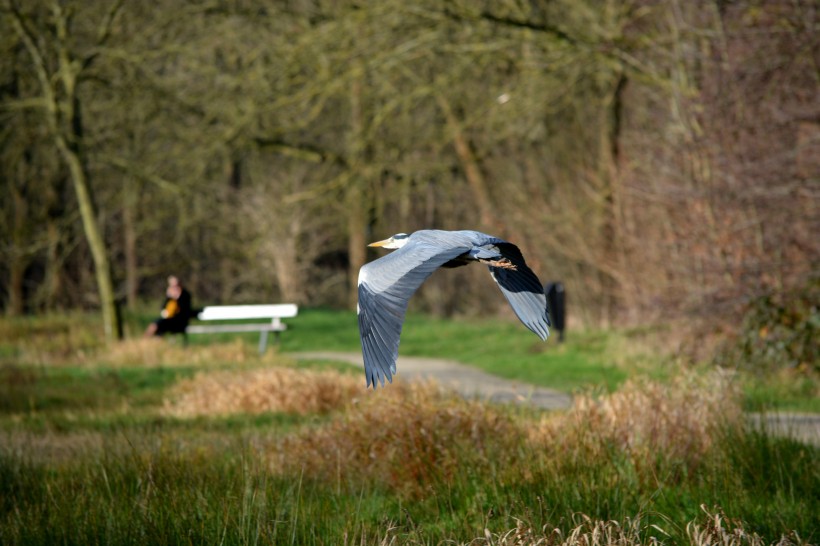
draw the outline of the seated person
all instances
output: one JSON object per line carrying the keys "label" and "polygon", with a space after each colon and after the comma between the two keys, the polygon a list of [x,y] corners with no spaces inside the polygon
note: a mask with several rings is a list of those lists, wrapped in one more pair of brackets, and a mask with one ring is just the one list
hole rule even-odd
{"label": "seated person", "polygon": [[145,336],[148,337],[156,335],[159,336],[169,333],[183,333],[187,327],[192,312],[190,295],[188,291],[184,289],[181,283],[177,277],[172,275],[167,278],[168,285],[166,292],[166,298],[163,305],[160,318],[151,323],[145,331]]}

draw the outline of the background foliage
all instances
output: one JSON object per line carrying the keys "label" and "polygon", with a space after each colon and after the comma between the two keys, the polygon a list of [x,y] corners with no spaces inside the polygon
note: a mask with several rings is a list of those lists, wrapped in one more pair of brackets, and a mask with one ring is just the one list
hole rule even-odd
{"label": "background foliage", "polygon": [[[759,296],[804,287],[820,263],[818,192],[820,121],[816,4],[802,1],[554,0],[478,2],[235,1],[80,2],[71,0],[3,1],[0,12],[0,302],[9,315],[57,308],[106,306],[112,296],[128,302],[158,297],[166,274],[182,275],[200,304],[286,300],[304,304],[350,305],[357,269],[367,258],[364,243],[397,232],[428,228],[483,230],[516,241],[544,282],[560,278],[568,287],[574,316],[588,323],[640,322],[681,317],[707,318],[731,330],[747,303]],[[504,300],[481,298],[486,272],[468,269],[434,277],[413,302],[415,308],[439,314],[495,312]],[[83,180],[89,192],[86,210],[78,186]],[[103,289],[109,275],[114,296]]]}

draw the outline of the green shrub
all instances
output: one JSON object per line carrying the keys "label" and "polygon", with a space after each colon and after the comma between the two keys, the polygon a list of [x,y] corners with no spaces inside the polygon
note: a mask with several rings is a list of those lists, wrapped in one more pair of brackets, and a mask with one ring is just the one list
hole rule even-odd
{"label": "green shrub", "polygon": [[820,295],[820,278],[811,281],[803,290],[765,296],[754,301],[750,304],[737,336],[727,341],[720,352],[718,361],[721,365],[763,374],[784,369],[794,370],[804,373],[820,374]]}

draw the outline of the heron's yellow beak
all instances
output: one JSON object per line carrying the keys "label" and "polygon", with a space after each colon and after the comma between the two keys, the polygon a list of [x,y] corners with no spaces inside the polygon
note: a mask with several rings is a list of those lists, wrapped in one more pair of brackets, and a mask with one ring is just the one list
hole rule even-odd
{"label": "heron's yellow beak", "polygon": [[390,242],[390,239],[386,239],[381,241],[373,242],[366,246],[370,247],[382,247]]}

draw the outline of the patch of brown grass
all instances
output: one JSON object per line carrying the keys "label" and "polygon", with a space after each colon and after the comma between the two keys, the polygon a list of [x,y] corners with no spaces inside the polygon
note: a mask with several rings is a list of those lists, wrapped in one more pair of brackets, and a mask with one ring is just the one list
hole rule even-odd
{"label": "patch of brown grass", "polygon": [[402,494],[415,496],[437,482],[448,482],[458,473],[479,472],[488,477],[493,474],[492,461],[498,461],[500,452],[517,443],[518,430],[507,416],[485,404],[466,400],[445,392],[432,383],[411,383],[403,382],[375,392],[367,391],[346,412],[323,427],[286,437],[275,449],[271,457],[271,466],[275,472],[287,475],[302,474],[333,483],[340,483],[342,471],[346,481],[375,483],[388,486]]}
{"label": "patch of brown grass", "polygon": [[682,465],[690,470],[696,468],[711,449],[722,431],[742,424],[742,415],[739,392],[726,374],[715,372],[707,375],[683,374],[666,384],[645,380],[629,381],[612,394],[598,398],[586,395],[576,397],[572,408],[566,413],[547,416],[528,432],[531,442],[555,455],[568,451],[583,452],[585,457],[605,457],[613,448],[626,455],[638,469],[651,469],[660,460],[673,465]]}
{"label": "patch of brown grass", "polygon": [[[718,544],[722,546],[765,546],[768,544],[756,533],[745,529],[742,522],[728,518],[720,509],[709,510],[704,504],[700,506],[705,515],[704,522],[693,521],[686,525],[686,534],[693,546],[709,546]],[[792,546],[809,545],[806,541],[802,540],[794,531],[789,534],[781,536],[779,540],[770,544],[778,546]]]}
{"label": "patch of brown grass", "polygon": [[[659,526],[647,523],[642,517],[626,518],[623,522],[613,521],[595,520],[584,514],[577,514],[573,519],[573,527],[565,530],[548,525],[538,531],[520,520],[515,529],[495,534],[486,529],[484,537],[477,538],[467,544],[474,546],[485,545],[508,546],[645,546],[669,543],[670,535]],[[729,546],[798,546],[809,545],[796,534],[784,535],[777,542],[768,543],[755,533],[746,530],[741,522],[731,521],[720,509],[710,510],[702,506],[705,516],[686,525],[687,545],[692,546],[710,546],[714,545]]]}
{"label": "patch of brown grass", "polygon": [[[774,542],[765,542],[757,533],[747,530],[742,522],[730,520],[719,508],[711,509],[701,506],[705,515],[686,524],[686,541],[676,542],[670,534],[661,527],[640,516],[619,521],[594,519],[583,513],[575,514],[568,525],[558,526],[547,524],[539,529],[519,519],[515,528],[497,533],[485,528],[483,536],[467,541],[447,541],[447,543],[462,546],[655,546],[678,543],[693,546],[812,546],[794,532],[782,536]],[[401,544],[408,546],[419,546],[430,542],[423,537],[409,536],[402,532],[401,526],[391,525],[378,540],[379,546],[391,546]]]}
{"label": "patch of brown grass", "polygon": [[[93,362],[102,362],[114,367],[143,366],[147,367],[158,366],[190,365],[205,366],[227,362],[240,365],[261,359],[256,350],[238,338],[231,342],[183,347],[180,339],[143,338],[125,340],[111,345],[97,352],[93,358]],[[261,360],[272,361],[277,358],[275,352],[269,351]]]}
{"label": "patch of brown grass", "polygon": [[478,545],[517,546],[521,545],[544,546],[599,546],[618,545],[622,546],[643,545],[653,545],[662,543],[653,535],[667,535],[661,528],[654,527],[654,533],[649,532],[641,518],[628,518],[622,523],[615,521],[595,520],[584,514],[577,514],[573,519],[573,527],[565,529],[548,525],[538,530],[519,520],[516,528],[495,535],[485,528],[485,536],[474,540],[468,544]]}
{"label": "patch of brown grass", "polygon": [[697,469],[706,459],[722,431],[743,422],[738,397],[725,376],[717,374],[706,376],[684,375],[667,384],[644,381],[627,383],[620,391],[598,398],[580,396],[571,411],[534,418],[447,394],[432,384],[401,383],[375,392],[358,390],[359,399],[326,425],[285,437],[273,450],[270,461],[275,472],[287,475],[299,474],[336,483],[343,478],[354,483],[382,484],[411,496],[419,494],[430,484],[449,483],[460,473],[473,473],[485,480],[520,480],[537,471],[565,475],[574,464],[609,464],[613,456],[627,460],[634,468],[639,479],[652,481],[661,473],[669,479]]}
{"label": "patch of brown grass", "polygon": [[268,412],[281,412],[299,414],[324,414],[344,407],[364,392],[363,383],[360,379],[330,371],[301,370],[278,367],[277,368],[201,373],[190,379],[182,381],[172,389],[164,404],[164,414],[179,417],[187,417],[241,413],[256,414]]}

